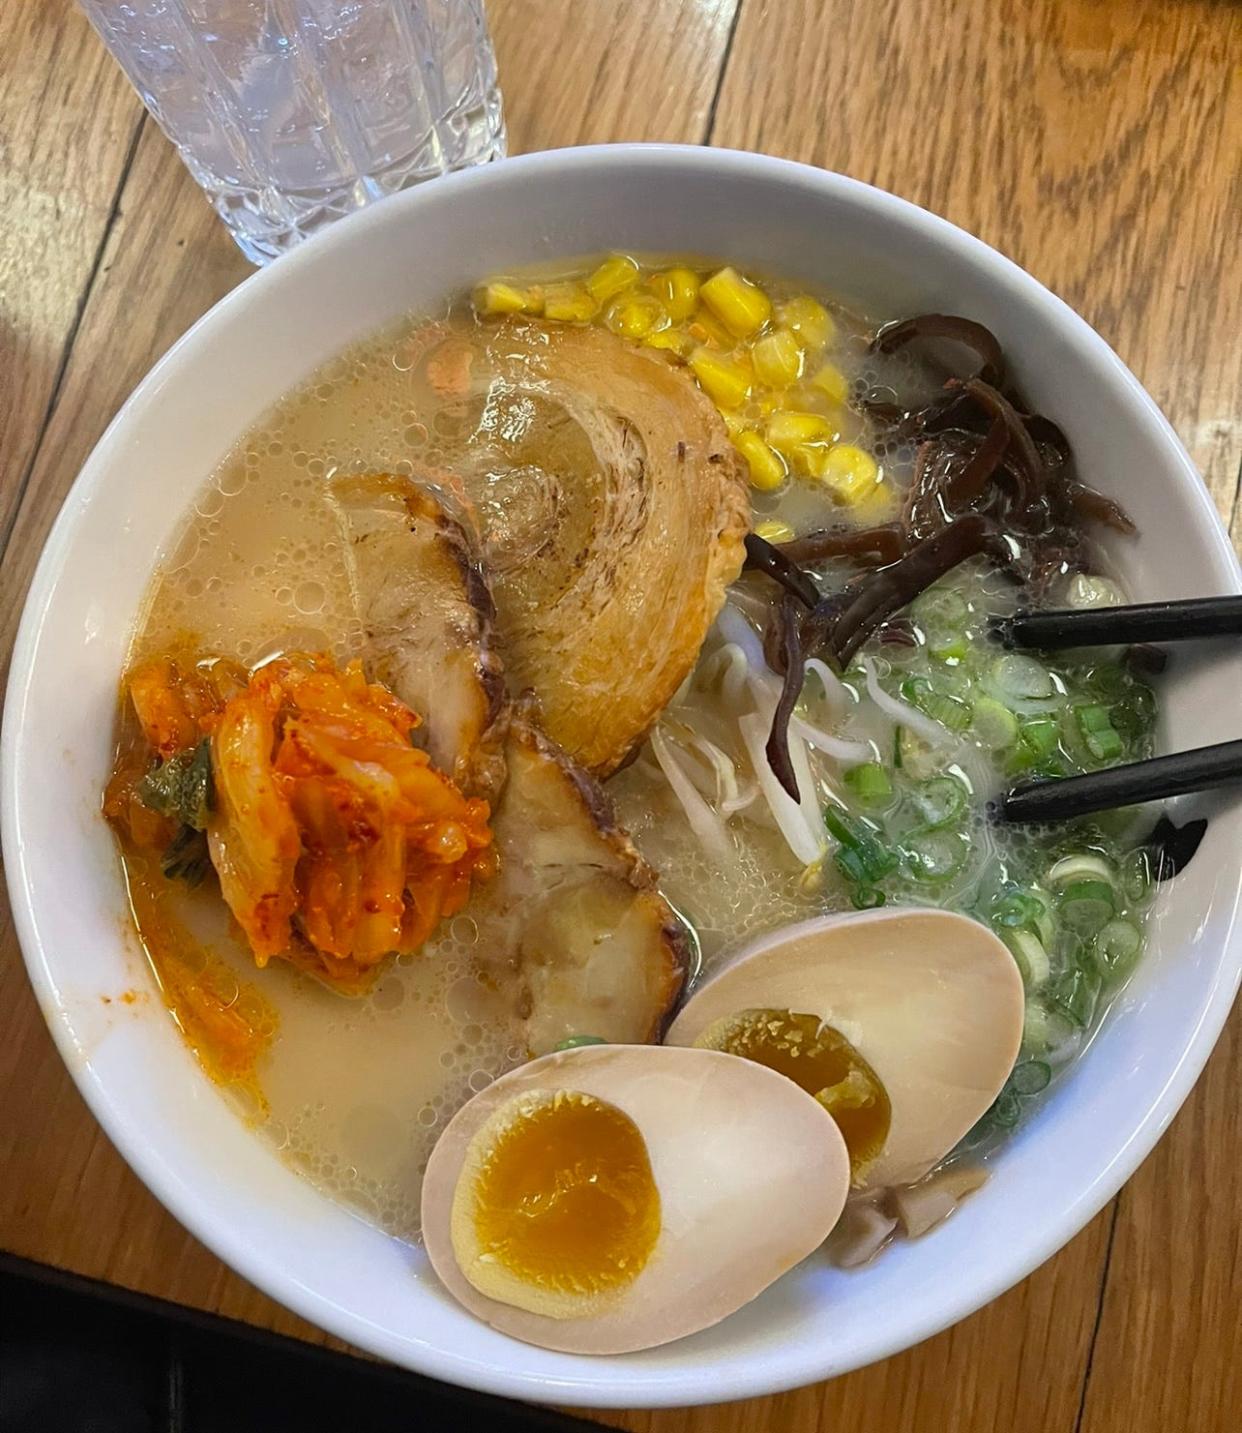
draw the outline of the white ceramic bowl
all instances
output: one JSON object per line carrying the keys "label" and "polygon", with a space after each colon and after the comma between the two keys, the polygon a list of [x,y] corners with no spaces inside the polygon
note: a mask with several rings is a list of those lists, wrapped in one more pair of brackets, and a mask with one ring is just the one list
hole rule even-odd
{"label": "white ceramic bowl", "polygon": [[[358,214],[246,282],[203,318],[148,375],[97,446],[59,516],[35,578],[14,656],[3,733],[3,833],[12,903],[32,982],[59,1047],[92,1110],[130,1164],[177,1218],[239,1272],[298,1313],[370,1352],[442,1379],[526,1398],[603,1406],[683,1405],[755,1395],[832,1376],[905,1348],[976,1309],[1030,1272],[1078,1231],[1135,1169],[1180,1107],[1219,1033],[1238,983],[1242,944],[1236,932],[1242,813],[1222,805],[1194,862],[1177,883],[1147,958],[1104,1029],[1049,1102],[1003,1151],[991,1182],[942,1229],[852,1274],[811,1261],[720,1326],[665,1348],[620,1358],[571,1357],[512,1342],[476,1322],[443,1294],[421,1255],[351,1217],[287,1169],[230,1112],[196,1066],[155,999],[118,1017],[99,998],[151,980],[133,940],[123,938],[126,910],[117,858],[97,808],[109,761],[117,677],[144,587],[199,486],[241,433],[311,369],[350,342],[409,311],[430,308],[492,270],[610,248],[702,252],[811,281],[887,316],[931,309],[968,313],[996,330],[1028,395],[1066,428],[1088,479],[1124,500],[1144,535],[1117,547],[1117,562],[1135,594],[1155,598],[1239,590],[1237,561],[1186,453],[1139,383],[1081,319],[1012,263],[954,227],[896,198],[841,177],[757,156],[695,148],[611,147],[538,154],[436,182]],[[1242,675],[1236,664],[1180,659],[1168,696],[1166,742],[1172,749],[1238,736]]]}

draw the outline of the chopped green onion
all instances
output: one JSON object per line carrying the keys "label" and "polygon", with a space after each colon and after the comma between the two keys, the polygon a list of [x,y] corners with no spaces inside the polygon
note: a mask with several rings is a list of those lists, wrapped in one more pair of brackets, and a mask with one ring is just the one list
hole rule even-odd
{"label": "chopped green onion", "polygon": [[1115,703],[1112,709],[1112,723],[1115,729],[1132,743],[1139,743],[1149,738],[1155,723],[1155,700],[1150,688],[1133,683],[1127,691],[1125,698]]}
{"label": "chopped green onion", "polygon": [[938,758],[934,749],[906,727],[899,727],[895,729],[894,746],[894,766],[916,779],[922,779],[932,775],[937,770]]}
{"label": "chopped green onion", "polygon": [[1033,930],[1046,948],[1052,945],[1056,932],[1056,925],[1048,899],[1037,887],[1024,890],[1012,888],[993,900],[988,916],[992,924],[1003,936],[1004,930],[1023,929]]}
{"label": "chopped green onion", "polygon": [[1011,1129],[1019,1122],[1022,1112],[1021,1098],[1013,1089],[1007,1086],[1000,1094],[988,1113],[988,1117],[993,1125],[1002,1129]]}
{"label": "chopped green onion", "polygon": [[884,905],[886,901],[885,893],[877,888],[859,884],[852,887],[851,892],[851,902],[856,909],[865,910],[878,908]]}
{"label": "chopped green onion", "polygon": [[1142,935],[1138,927],[1130,921],[1116,918],[1104,925],[1095,938],[1095,952],[1097,964],[1102,975],[1108,980],[1116,980],[1128,973],[1142,948]]}
{"label": "chopped green onion", "polygon": [[1009,1083],[1014,1092],[1022,1096],[1029,1096],[1039,1093],[1047,1087],[1051,1078],[1051,1068],[1046,1062],[1038,1060],[1028,1060],[1016,1066],[1011,1074]]}
{"label": "chopped green onion", "polygon": [[1080,968],[1075,967],[1066,971],[1057,981],[1051,997],[1056,1006],[1072,1023],[1080,1028],[1088,1026],[1094,1013],[1099,988],[1098,982]]}
{"label": "chopped green onion", "polygon": [[959,631],[967,625],[970,613],[965,599],[951,588],[933,587],[921,594],[911,605],[910,614],[920,626],[941,631]]}
{"label": "chopped green onion", "polygon": [[887,803],[893,794],[892,782],[887,769],[880,762],[864,762],[847,770],[844,775],[845,784],[860,803],[867,807],[881,806]]}
{"label": "chopped green onion", "polygon": [[841,844],[834,856],[835,863],[847,878],[859,884],[874,885],[897,866],[898,857],[881,844],[873,827],[861,818],[856,818],[837,807],[829,806],[824,811],[825,822],[831,834]]}
{"label": "chopped green onion", "polygon": [[1124,744],[1119,734],[1112,725],[1109,708],[1101,705],[1091,704],[1077,706],[1073,709],[1080,735],[1089,752],[1098,760],[1112,760],[1124,752]]}
{"label": "chopped green onion", "polygon": [[934,829],[912,833],[903,841],[903,853],[907,870],[911,878],[922,884],[936,884],[949,880],[961,870],[965,863],[970,847],[969,839],[962,832]]}
{"label": "chopped green onion", "polygon": [[925,677],[913,677],[905,680],[901,686],[902,698],[953,732],[964,732],[971,723],[971,708],[967,703],[958,698],[935,690]]}
{"label": "chopped green onion", "polygon": [[969,654],[969,642],[965,636],[953,636],[937,640],[929,640],[928,652],[934,659],[949,664],[963,662]]}
{"label": "chopped green onion", "polygon": [[1058,747],[1059,729],[1056,721],[1047,717],[1023,720],[1019,725],[1019,740],[1023,748],[1037,759],[1051,755]]}
{"label": "chopped green onion", "polygon": [[1119,734],[1111,727],[1104,731],[1090,734],[1086,739],[1087,747],[1097,759],[1103,761],[1112,761],[1124,753],[1124,744]]}
{"label": "chopped green onion", "polygon": [[1154,878],[1150,851],[1145,847],[1141,847],[1128,854],[1122,863],[1120,873],[1121,885],[1130,904],[1134,906],[1143,906],[1150,900],[1154,892]]}
{"label": "chopped green onion", "polygon": [[1044,700],[1054,696],[1054,686],[1051,673],[1035,658],[1016,653],[1009,653],[995,660],[992,666],[990,676],[997,690],[1006,698],[1019,703],[1032,700]]}
{"label": "chopped green onion", "polygon": [[1065,886],[1058,895],[1058,913],[1068,929],[1081,935],[1091,935],[1101,930],[1115,913],[1115,894],[1111,883],[1097,880],[1081,880]]}
{"label": "chopped green onion", "polygon": [[961,781],[951,776],[940,775],[923,782],[910,792],[910,800],[917,810],[925,827],[929,829],[937,829],[951,824],[958,820],[966,807],[967,793]]}
{"label": "chopped green onion", "polygon": [[1046,983],[1051,973],[1051,963],[1043,943],[1033,932],[1023,929],[1007,929],[1000,934],[1013,955],[1023,979],[1024,986],[1029,991],[1037,989]]}
{"label": "chopped green onion", "polygon": [[1074,1029],[1059,1012],[1050,1011],[1039,999],[1028,999],[1025,1008],[1022,1049],[1030,1055],[1054,1058],[1057,1051],[1062,1051],[1075,1036]]}
{"label": "chopped green onion", "polygon": [[562,1040],[553,1047],[555,1052],[590,1046],[601,1045],[608,1043],[604,1038],[593,1035],[576,1035]]}
{"label": "chopped green onion", "polygon": [[1002,750],[1012,745],[1019,735],[1019,723],[1014,714],[1000,702],[990,697],[982,696],[976,699],[972,707],[972,729],[977,739],[986,747],[994,751]]}
{"label": "chopped green onion", "polygon": [[1085,880],[1097,880],[1112,883],[1115,875],[1110,864],[1101,857],[1090,853],[1079,853],[1059,859],[1047,872],[1046,883],[1054,889],[1074,881]]}

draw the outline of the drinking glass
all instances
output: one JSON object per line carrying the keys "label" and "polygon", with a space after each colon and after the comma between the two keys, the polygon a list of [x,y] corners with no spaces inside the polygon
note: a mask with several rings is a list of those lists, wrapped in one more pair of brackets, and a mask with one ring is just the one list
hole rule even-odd
{"label": "drinking glass", "polygon": [[81,0],[92,23],[248,258],[263,265],[336,219],[389,194],[449,171],[504,156],[505,134],[493,54],[481,0]]}

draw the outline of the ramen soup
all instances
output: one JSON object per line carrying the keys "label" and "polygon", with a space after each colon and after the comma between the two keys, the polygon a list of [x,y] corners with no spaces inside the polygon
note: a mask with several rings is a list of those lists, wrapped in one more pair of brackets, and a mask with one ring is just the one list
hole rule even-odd
{"label": "ramen soup", "polygon": [[[892,1235],[923,1233],[986,1177],[986,1155],[1079,1051],[1142,951],[1153,859],[1127,813],[1029,831],[989,823],[987,802],[1015,780],[1090,771],[1150,754],[1155,713],[1148,653],[1102,649],[1045,656],[1001,647],[988,624],[1019,606],[1109,606],[1123,600],[1106,551],[1133,531],[1125,512],[1091,487],[1052,416],[1030,413],[990,332],[966,318],[930,315],[887,322],[779,278],[718,264],[612,257],[500,278],[349,349],[269,412],[201,489],[150,589],[123,676],[116,769],[103,800],[122,853],[136,927],[169,1011],[204,1069],[283,1160],[370,1222],[425,1246],[448,1291],[496,1328],[547,1346],[608,1353],[663,1342],[718,1320],[824,1242],[840,1263],[862,1263]],[[685,1273],[695,1259],[717,1271],[710,1295]]]}

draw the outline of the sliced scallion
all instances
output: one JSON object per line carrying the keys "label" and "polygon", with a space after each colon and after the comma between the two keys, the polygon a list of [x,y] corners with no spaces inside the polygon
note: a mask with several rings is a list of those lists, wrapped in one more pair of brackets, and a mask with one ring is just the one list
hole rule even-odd
{"label": "sliced scallion", "polygon": [[1103,857],[1090,853],[1077,853],[1058,860],[1047,872],[1046,882],[1054,891],[1071,882],[1083,880],[1097,880],[1112,883],[1114,876],[1113,868]]}
{"label": "sliced scallion", "polygon": [[1052,989],[1051,998],[1058,1009],[1076,1026],[1083,1028],[1089,1025],[1094,1012],[1099,990],[1098,981],[1080,968],[1074,967],[1063,973]]}
{"label": "sliced scallion", "polygon": [[1013,745],[1019,734],[1019,723],[1012,711],[994,698],[982,696],[975,700],[972,707],[972,729],[976,738],[986,747],[994,751],[1003,750]]}
{"label": "sliced scallion", "polygon": [[1039,1093],[1048,1086],[1051,1078],[1051,1068],[1046,1062],[1039,1060],[1028,1060],[1016,1065],[1010,1077],[1010,1086],[1018,1095],[1029,1096]]}
{"label": "sliced scallion", "polygon": [[922,825],[928,829],[938,829],[952,824],[960,818],[966,807],[967,793],[962,783],[953,777],[941,774],[922,782],[910,792],[909,798],[919,815]]}
{"label": "sliced scallion", "polygon": [[1063,886],[1059,894],[1057,908],[1059,916],[1069,930],[1081,935],[1092,935],[1101,930],[1114,915],[1116,907],[1114,888],[1109,882],[1089,879],[1073,882]]}
{"label": "sliced scallion", "polygon": [[938,884],[949,880],[960,872],[966,861],[970,848],[969,839],[961,832],[942,829],[930,829],[910,833],[903,841],[903,852],[907,871],[912,879],[922,884]]}
{"label": "sliced scallion", "polygon": [[1042,942],[1032,931],[1024,929],[1007,929],[1002,934],[1002,938],[1012,953],[1022,976],[1024,985],[1028,991],[1036,990],[1046,983],[1051,973],[1050,959]]}
{"label": "sliced scallion", "polygon": [[1095,937],[1095,951],[1097,963],[1103,976],[1110,980],[1120,979],[1131,969],[1142,948],[1142,933],[1132,921],[1121,918],[1116,918],[1107,922]]}
{"label": "sliced scallion", "polygon": [[892,782],[887,769],[880,762],[864,762],[847,770],[844,775],[845,784],[861,805],[868,807],[878,807],[887,804],[893,794]]}

